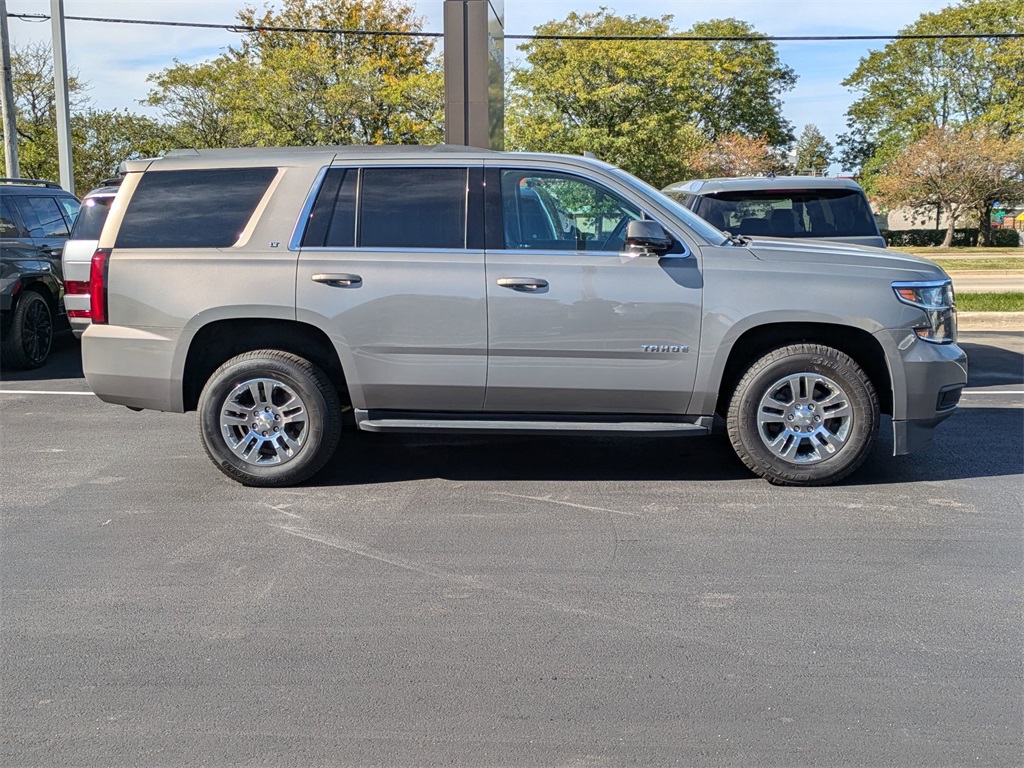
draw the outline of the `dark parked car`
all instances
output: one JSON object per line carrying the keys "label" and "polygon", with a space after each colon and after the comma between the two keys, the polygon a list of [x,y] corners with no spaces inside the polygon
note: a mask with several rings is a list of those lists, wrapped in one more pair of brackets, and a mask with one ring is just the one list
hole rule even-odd
{"label": "dark parked car", "polygon": [[885,245],[863,190],[857,183],[848,179],[792,176],[717,178],[679,182],[666,187],[663,192],[722,231],[737,235],[759,238],[811,239],[880,247]]}
{"label": "dark parked car", "polygon": [[4,368],[35,368],[44,364],[50,351],[55,325],[66,322],[63,305],[62,251],[80,208],[79,200],[54,182],[22,179],[0,179],[0,365]]}

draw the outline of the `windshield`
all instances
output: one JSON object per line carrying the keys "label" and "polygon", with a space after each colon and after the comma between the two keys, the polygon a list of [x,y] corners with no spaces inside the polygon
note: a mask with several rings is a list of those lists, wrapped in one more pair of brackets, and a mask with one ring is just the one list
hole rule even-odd
{"label": "windshield", "polygon": [[765,236],[787,238],[814,238],[875,236],[879,234],[874,218],[862,192],[854,189],[791,189],[786,190],[732,191],[699,197],[694,207],[696,213],[724,231],[749,236]]}
{"label": "windshield", "polygon": [[662,204],[671,209],[673,213],[700,236],[710,243],[721,246],[727,239],[723,232],[713,226],[660,191],[643,181],[617,168],[609,169],[609,170],[634,187],[639,187],[642,191],[658,200]]}
{"label": "windshield", "polygon": [[75,240],[98,240],[111,204],[114,198],[111,194],[84,199],[78,217],[71,232],[70,239]]}

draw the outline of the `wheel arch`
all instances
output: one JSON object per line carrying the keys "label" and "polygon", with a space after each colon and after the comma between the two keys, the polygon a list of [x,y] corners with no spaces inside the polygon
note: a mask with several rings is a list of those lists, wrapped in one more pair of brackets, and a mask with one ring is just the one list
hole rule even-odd
{"label": "wheel arch", "polygon": [[893,390],[891,376],[883,347],[873,335],[867,331],[853,326],[815,322],[781,322],[751,328],[742,333],[731,346],[720,380],[716,405],[716,414],[725,415],[737,385],[745,372],[755,361],[772,350],[791,344],[801,343],[822,344],[846,353],[862,367],[876,389],[882,414],[891,414],[893,406]]}
{"label": "wheel arch", "polygon": [[190,412],[197,409],[199,397],[206,382],[217,368],[232,357],[259,349],[273,349],[288,352],[308,360],[324,371],[333,383],[343,404],[349,403],[347,382],[336,348],[324,331],[312,325],[294,320],[259,318],[233,318],[213,321],[199,328],[190,341],[182,375],[182,387],[183,409]]}
{"label": "wheel arch", "polygon": [[58,313],[61,289],[59,284],[53,275],[43,273],[22,275],[16,290],[12,296],[11,307],[12,312],[26,292],[35,292],[40,294],[46,301],[54,318]]}

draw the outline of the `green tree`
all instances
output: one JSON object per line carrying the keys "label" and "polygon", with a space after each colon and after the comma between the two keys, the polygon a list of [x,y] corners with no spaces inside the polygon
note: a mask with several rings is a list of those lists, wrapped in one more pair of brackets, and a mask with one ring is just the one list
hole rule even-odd
{"label": "green tree", "polygon": [[[409,36],[353,35],[258,30],[245,33],[241,45],[208,62],[192,65],[179,63],[150,77],[153,87],[145,103],[160,108],[184,144],[201,147],[226,146],[436,143],[443,139],[443,75],[431,38]],[[423,27],[410,5],[392,0],[284,0],[279,11],[248,8],[238,13],[238,21],[246,26],[416,32]]]}
{"label": "green tree", "polygon": [[784,162],[779,153],[771,147],[766,137],[749,137],[738,134],[725,134],[701,149],[692,159],[691,163],[697,175],[707,177],[732,177],[761,175],[783,170]]}
{"label": "green tree", "polygon": [[[658,186],[693,175],[692,159],[712,140],[735,131],[752,136],[767,135],[772,143],[791,141],[790,127],[781,116],[780,94],[796,82],[792,71],[780,64],[771,42],[731,43],[534,39],[521,46],[527,65],[512,68],[506,122],[506,146],[511,149],[576,153],[591,151]],[[672,34],[671,17],[620,17],[604,9],[589,14],[570,13],[564,21],[551,21],[536,28],[537,35],[604,36],[661,36]],[[697,24],[690,32],[701,35],[751,34],[750,26],[732,19]]]}
{"label": "green tree", "polygon": [[[725,134],[740,134],[753,137],[765,137],[771,146],[781,146],[793,141],[793,126],[782,117],[782,94],[792,89],[798,80],[795,72],[781,62],[775,44],[765,38],[754,41],[727,40],[714,42],[667,43],[662,46],[677,45],[680,69],[673,86],[684,102],[690,105],[690,118],[712,141]],[[729,18],[698,23],[682,33],[699,37],[743,37],[764,38],[749,23]]]}
{"label": "green tree", "polygon": [[817,172],[826,172],[834,159],[834,147],[814,124],[807,124],[795,145],[796,157],[796,166],[799,171],[811,170]]}
{"label": "green tree", "polygon": [[908,146],[881,171],[876,180],[876,200],[886,207],[907,206],[921,211],[939,208],[947,217],[947,230],[943,246],[948,248],[952,243],[955,227],[964,214],[973,212],[981,216],[986,230],[993,202],[1000,199],[1024,199],[1024,137],[1004,138],[991,128],[966,127],[959,129],[933,126],[919,139]]}
{"label": "green tree", "polygon": [[[76,189],[80,193],[98,185],[103,179],[115,173],[121,161],[135,157],[154,155],[167,148],[169,138],[165,129],[157,121],[125,111],[94,110],[86,96],[87,86],[74,74],[68,80],[71,112],[72,158]],[[50,45],[43,43],[30,43],[24,46],[12,48],[12,77],[17,118],[20,175],[27,178],[59,179],[56,128],[56,102]]]}
{"label": "green tree", "polygon": [[[1024,38],[981,38],[900,39],[865,57],[843,84],[860,95],[847,112],[849,132],[840,137],[842,166],[851,170],[862,169],[866,181],[906,146],[934,127],[959,126],[970,123],[989,125],[1004,137],[1024,133]],[[966,0],[937,12],[925,14],[900,32],[907,35],[1024,32],[1024,0]]]}

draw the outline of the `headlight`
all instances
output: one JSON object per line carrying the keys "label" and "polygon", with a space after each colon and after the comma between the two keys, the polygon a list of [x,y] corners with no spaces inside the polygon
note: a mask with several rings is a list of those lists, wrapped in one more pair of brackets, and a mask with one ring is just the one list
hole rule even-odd
{"label": "headlight", "polygon": [[955,299],[951,280],[921,282],[892,282],[893,290],[900,301],[921,310],[924,315],[922,324],[914,328],[918,338],[931,343],[947,344],[955,342],[957,333]]}

